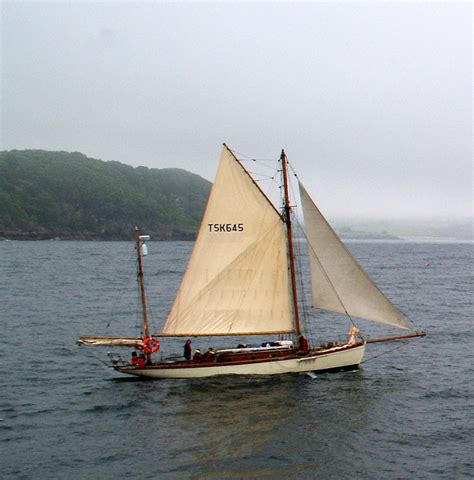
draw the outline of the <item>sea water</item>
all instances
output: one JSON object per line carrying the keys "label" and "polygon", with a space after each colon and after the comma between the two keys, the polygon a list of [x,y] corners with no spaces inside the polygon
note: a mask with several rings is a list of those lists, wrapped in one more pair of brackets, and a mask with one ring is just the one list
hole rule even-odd
{"label": "sea water", "polygon": [[[74,345],[79,334],[139,334],[141,318],[136,292],[135,260],[132,243],[73,242],[57,241],[31,242],[0,242],[0,316],[2,329],[0,355],[2,370],[0,381],[0,477],[7,479],[121,479],[225,479],[230,478],[307,479],[457,479],[474,477],[474,451],[473,245],[469,243],[349,242],[348,247],[397,306],[428,336],[401,347],[395,343],[368,345],[362,368],[353,372],[254,378],[222,377],[205,379],[149,381],[121,376],[103,364],[108,348],[87,348]],[[192,247],[188,242],[150,242],[144,268],[152,326],[158,330],[171,306]],[[330,334],[339,321],[309,310],[305,323],[311,323],[313,341]],[[162,340],[163,355],[181,352],[184,339]],[[374,336],[386,334],[383,327],[360,321],[363,333]],[[195,339],[192,344],[204,347],[217,339]],[[306,270],[301,279],[305,290],[310,289]]]}

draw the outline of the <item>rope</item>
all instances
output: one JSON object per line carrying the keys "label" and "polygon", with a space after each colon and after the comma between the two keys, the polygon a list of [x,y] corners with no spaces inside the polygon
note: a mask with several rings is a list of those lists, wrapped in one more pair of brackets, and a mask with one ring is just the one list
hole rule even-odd
{"label": "rope", "polygon": [[[258,172],[248,171],[252,176],[255,182],[263,181],[268,180],[274,180],[275,178],[275,176],[264,175],[264,174]],[[256,178],[254,177],[258,175],[258,176],[262,178]]]}
{"label": "rope", "polygon": [[87,354],[88,354],[95,358],[98,362],[103,364],[104,365],[108,368],[113,368],[113,367],[101,359],[98,355],[94,354],[92,350],[87,350]]}
{"label": "rope", "polygon": [[135,278],[136,263],[135,256],[133,251],[128,253],[127,262],[127,270],[129,273],[125,279],[126,283],[125,282],[126,288],[120,289],[115,290],[113,306],[112,310],[110,314],[110,318],[106,325],[105,330],[105,334],[108,334],[109,330],[116,318],[119,312],[121,312],[132,297],[131,292],[136,289],[132,285]]}
{"label": "rope", "polygon": [[[259,166],[268,170],[271,170],[275,172],[278,170],[274,167],[262,162],[270,162],[270,160],[269,160],[261,159],[263,160],[257,159],[242,159],[239,157],[238,156],[240,162],[252,162],[258,164]],[[271,160],[273,162],[275,162],[275,160]]]}
{"label": "rope", "polygon": [[[239,157],[239,160],[242,161],[265,162],[263,161],[270,162],[277,162],[278,160],[274,158],[270,158],[268,159],[264,158],[260,158],[258,159],[253,157],[253,156],[245,154],[241,152],[239,152],[233,149],[228,149],[237,157]],[[246,157],[247,158],[242,158],[242,157]]]}
{"label": "rope", "polygon": [[[351,323],[354,327],[358,328],[352,317],[347,310],[339,294],[322,263],[319,258],[309,240],[305,230],[302,227],[303,234],[306,240],[308,246],[311,250],[314,256],[315,260],[316,260],[328,283],[336,297],[339,303],[343,309],[345,314]],[[296,172],[290,163],[288,161],[289,168],[293,173],[295,177],[299,180],[299,178]],[[359,333],[359,335],[363,340],[363,338]]]}
{"label": "rope", "polygon": [[[362,361],[361,364],[364,363],[366,363],[377,358],[381,356],[392,352],[401,348],[405,347],[409,345],[410,340],[408,340],[408,342],[397,346],[391,349],[374,356]],[[411,341],[419,340],[420,336],[419,338],[412,339]]]}

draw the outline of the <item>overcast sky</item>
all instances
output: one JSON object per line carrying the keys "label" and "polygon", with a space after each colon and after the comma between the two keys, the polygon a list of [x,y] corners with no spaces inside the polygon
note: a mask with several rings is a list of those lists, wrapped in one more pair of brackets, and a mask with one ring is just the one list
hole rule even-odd
{"label": "overcast sky", "polygon": [[55,2],[1,2],[1,150],[36,148],[40,149],[78,151],[95,158],[118,161],[135,166],[185,168],[212,181],[223,141],[236,150],[258,158],[278,157],[282,147],[316,202],[328,216],[393,218],[407,216],[472,216],[472,8],[470,3],[268,3]]}

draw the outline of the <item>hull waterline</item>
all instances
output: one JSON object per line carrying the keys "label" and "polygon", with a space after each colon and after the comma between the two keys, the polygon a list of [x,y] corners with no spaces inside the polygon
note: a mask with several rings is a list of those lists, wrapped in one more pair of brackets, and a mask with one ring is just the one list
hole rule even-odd
{"label": "hull waterline", "polygon": [[321,352],[311,352],[305,356],[288,358],[270,359],[255,361],[234,362],[227,364],[196,364],[192,362],[188,364],[181,362],[148,366],[144,368],[140,368],[125,366],[114,367],[119,372],[131,375],[149,378],[200,378],[223,375],[276,375],[290,373],[320,372],[356,369],[361,362],[365,351],[365,343],[351,346],[337,347]]}

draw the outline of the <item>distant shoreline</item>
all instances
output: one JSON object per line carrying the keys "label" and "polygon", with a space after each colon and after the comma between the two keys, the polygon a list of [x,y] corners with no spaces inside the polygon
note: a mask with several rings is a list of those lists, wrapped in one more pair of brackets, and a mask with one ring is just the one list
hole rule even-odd
{"label": "distant shoreline", "polygon": [[341,234],[340,237],[343,240],[385,240],[400,241],[404,239],[394,235],[386,234],[365,234],[359,233],[361,234]]}
{"label": "distant shoreline", "polygon": [[[130,235],[126,236],[104,236],[96,234],[79,234],[57,234],[34,232],[29,232],[25,233],[4,233],[0,234],[0,241],[108,241],[112,242],[117,241],[129,241],[133,240],[133,232],[130,232]],[[159,241],[195,241],[196,233],[181,233],[179,234],[172,234],[168,236],[152,235],[152,240]]]}
{"label": "distant shoreline", "polygon": [[[404,242],[411,243],[415,242],[424,243],[474,243],[474,239],[465,238],[443,237],[400,237],[389,235],[363,235],[357,236],[341,236],[342,241],[358,242],[370,241],[381,242]],[[0,242],[17,241],[74,241],[97,242],[118,242],[133,241],[131,236],[126,238],[122,237],[107,238],[90,235],[50,236],[38,235],[12,235],[10,236],[0,236]],[[169,238],[152,237],[151,241],[187,241],[191,242],[195,241],[195,235],[185,235],[183,236],[176,236]],[[297,239],[302,241],[302,238]]]}
{"label": "distant shoreline", "polygon": [[[53,240],[60,241],[131,241],[133,238],[133,231],[128,235],[103,235],[95,233],[43,232],[37,232],[33,231],[25,232],[6,232],[0,232],[0,241],[10,240],[19,241],[49,241]],[[343,241],[375,241],[424,242],[474,242],[474,238],[467,237],[420,235],[421,236],[396,235],[383,233],[379,234],[375,233],[353,232],[337,232],[340,237]],[[166,235],[154,232],[150,232],[153,241],[194,241],[198,232],[176,232]],[[304,238],[296,236],[297,239]]]}

